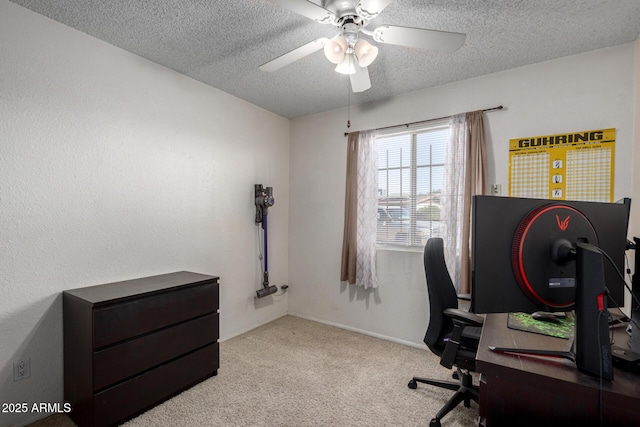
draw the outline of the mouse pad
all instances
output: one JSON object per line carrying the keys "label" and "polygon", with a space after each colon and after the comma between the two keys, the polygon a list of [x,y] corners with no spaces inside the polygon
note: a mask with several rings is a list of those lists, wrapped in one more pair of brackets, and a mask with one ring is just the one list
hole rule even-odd
{"label": "mouse pad", "polygon": [[572,339],[574,335],[575,325],[575,319],[572,313],[567,313],[565,318],[560,318],[560,323],[552,323],[533,319],[529,313],[509,313],[507,326],[512,329],[566,339]]}

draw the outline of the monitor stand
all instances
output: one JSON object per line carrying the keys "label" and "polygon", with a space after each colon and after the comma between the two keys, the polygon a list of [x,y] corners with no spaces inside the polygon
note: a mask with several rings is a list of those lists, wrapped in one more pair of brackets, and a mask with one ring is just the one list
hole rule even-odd
{"label": "monitor stand", "polygon": [[554,351],[538,349],[526,349],[499,347],[489,347],[491,351],[515,354],[522,354],[538,356],[565,358],[575,363],[578,369],[588,374],[608,380],[613,380],[613,370],[611,348],[609,337],[608,316],[606,290],[604,275],[603,255],[599,249],[592,245],[579,242],[576,246],[576,269],[575,328],[575,337],[570,351]]}

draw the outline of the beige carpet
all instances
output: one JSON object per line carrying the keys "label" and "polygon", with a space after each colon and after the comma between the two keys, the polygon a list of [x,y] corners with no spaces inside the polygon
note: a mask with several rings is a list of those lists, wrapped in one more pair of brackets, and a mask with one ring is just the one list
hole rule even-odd
{"label": "beige carpet", "polygon": [[[291,316],[286,316],[221,344],[221,366],[217,376],[201,383],[126,423],[126,427],[223,426],[276,426],[291,427],[314,426],[427,426],[431,418],[450,396],[451,392],[420,384],[417,390],[408,389],[407,384],[413,375],[449,379],[452,372],[438,365],[438,359],[428,351],[402,345]],[[478,407],[473,401],[469,409],[461,405],[442,420],[443,427],[465,427],[477,425]],[[74,425],[65,415],[54,415],[31,426],[36,427],[66,427]]]}

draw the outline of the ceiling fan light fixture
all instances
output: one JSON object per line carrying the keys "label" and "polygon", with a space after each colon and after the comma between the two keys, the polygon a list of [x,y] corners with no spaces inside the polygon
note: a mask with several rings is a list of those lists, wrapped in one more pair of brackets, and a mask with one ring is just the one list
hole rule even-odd
{"label": "ceiling fan light fixture", "polygon": [[331,62],[335,64],[340,64],[343,62],[348,46],[347,39],[343,36],[328,40],[324,47],[324,52],[327,59]]}
{"label": "ceiling fan light fixture", "polygon": [[356,43],[354,47],[354,52],[356,56],[361,67],[366,67],[370,65],[376,58],[378,54],[378,48],[372,45],[364,39],[359,39]]}
{"label": "ceiling fan light fixture", "polygon": [[353,53],[346,53],[344,59],[342,62],[336,66],[335,71],[339,73],[344,74],[350,75],[356,73],[356,66],[355,61],[356,59]]}

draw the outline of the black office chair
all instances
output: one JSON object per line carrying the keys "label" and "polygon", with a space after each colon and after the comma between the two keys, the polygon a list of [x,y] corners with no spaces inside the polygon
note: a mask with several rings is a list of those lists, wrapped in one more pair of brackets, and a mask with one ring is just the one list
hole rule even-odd
{"label": "black office chair", "polygon": [[483,318],[472,313],[458,309],[458,297],[446,265],[444,255],[443,242],[442,238],[430,238],[425,245],[424,256],[424,262],[429,300],[430,312],[430,318],[424,341],[430,350],[440,357],[440,364],[450,369],[455,366],[457,371],[452,375],[459,382],[452,382],[414,377],[408,384],[409,388],[416,389],[418,382],[428,384],[455,391],[456,392],[430,422],[430,427],[437,427],[441,425],[440,420],[461,402],[469,408],[471,399],[478,403],[479,395],[479,387],[473,385],[471,371],[475,371],[475,358],[483,322]]}

